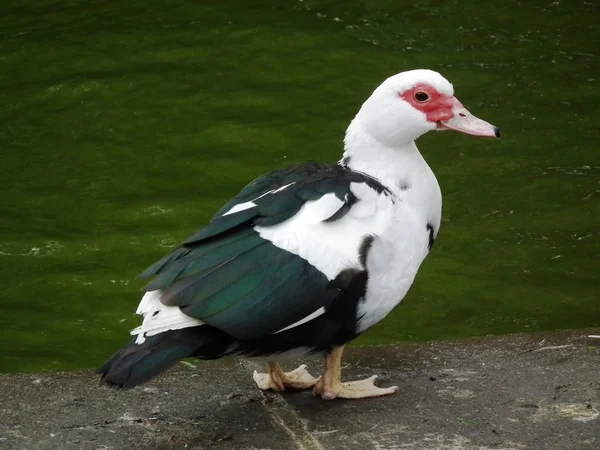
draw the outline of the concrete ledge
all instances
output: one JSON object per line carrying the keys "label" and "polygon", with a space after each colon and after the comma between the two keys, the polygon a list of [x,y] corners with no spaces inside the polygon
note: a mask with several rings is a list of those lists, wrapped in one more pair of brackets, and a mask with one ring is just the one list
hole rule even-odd
{"label": "concrete ledge", "polygon": [[[0,377],[0,449],[222,449],[229,448],[252,449],[442,449],[562,449],[595,450],[600,448],[600,341],[587,335],[600,335],[600,329],[507,336],[407,345],[348,349],[344,378],[354,379],[381,374],[381,385],[398,384],[401,390],[393,397],[355,401],[336,400],[328,402],[313,398],[309,392],[264,395],[254,387],[250,373],[259,364],[232,360],[185,363],[149,384],[131,391],[115,391],[99,386],[97,377],[89,372],[4,375]],[[319,374],[322,362],[314,359],[308,362],[313,374]],[[291,369],[294,363],[284,364]]]}

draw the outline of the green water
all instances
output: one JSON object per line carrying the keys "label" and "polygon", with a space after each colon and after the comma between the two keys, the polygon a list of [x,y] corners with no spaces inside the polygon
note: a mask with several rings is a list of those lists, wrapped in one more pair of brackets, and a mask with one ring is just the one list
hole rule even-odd
{"label": "green water", "polygon": [[358,341],[367,344],[579,327],[600,326],[599,270],[600,228],[599,77],[598,49],[600,9],[591,1],[477,1],[473,0],[217,1],[34,1],[0,6],[0,312],[0,372],[68,369],[97,366],[127,338],[127,332],[139,322],[133,314],[141,293],[135,275],[209,220],[212,213],[252,178],[282,166],[311,159],[334,161],[340,157],[343,132],[362,102],[387,75],[422,66],[440,71],[454,83],[458,97],[473,113],[502,128],[502,141],[476,139],[453,133],[431,133],[418,144],[437,175],[444,194],[443,224],[437,242],[405,301],[386,320]]}

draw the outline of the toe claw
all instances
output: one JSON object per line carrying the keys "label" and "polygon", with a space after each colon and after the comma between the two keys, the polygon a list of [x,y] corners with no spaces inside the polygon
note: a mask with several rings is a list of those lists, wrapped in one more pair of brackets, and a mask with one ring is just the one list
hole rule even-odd
{"label": "toe claw", "polygon": [[325,400],[332,400],[336,398],[336,396],[334,393],[328,392],[324,392],[321,396],[322,399]]}

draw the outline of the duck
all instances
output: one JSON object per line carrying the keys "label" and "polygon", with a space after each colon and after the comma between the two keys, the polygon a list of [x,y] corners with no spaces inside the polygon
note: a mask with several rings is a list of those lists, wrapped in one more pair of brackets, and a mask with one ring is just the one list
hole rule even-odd
{"label": "duck", "polygon": [[[132,388],[153,378],[186,357],[211,360],[229,356],[266,360],[266,373],[253,372],[253,379],[258,389],[277,391],[311,389],[315,396],[325,400],[377,397],[395,393],[399,387],[378,387],[376,375],[357,381],[342,381],[341,363],[344,347],[386,317],[405,297],[422,263],[431,250],[440,229],[442,206],[441,189],[435,176],[414,142],[429,131],[450,130],[474,136],[500,138],[499,128],[471,114],[454,95],[453,85],[437,71],[417,69],[394,74],[377,87],[359,110],[345,132],[343,155],[338,163],[308,162],[277,170],[253,180],[217,212],[209,223],[139,275],[149,279],[136,312],[143,317],[141,325],[131,331],[131,340],[98,370],[102,382],[115,388]],[[284,373],[280,361],[312,354],[324,355],[323,375],[314,378],[305,365]]]}

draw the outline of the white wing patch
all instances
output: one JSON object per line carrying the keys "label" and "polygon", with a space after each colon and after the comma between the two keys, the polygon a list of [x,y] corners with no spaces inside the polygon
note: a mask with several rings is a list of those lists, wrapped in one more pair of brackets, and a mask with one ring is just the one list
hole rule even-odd
{"label": "white wing patch", "polygon": [[321,222],[328,219],[336,213],[345,203],[345,201],[340,199],[333,193],[329,193],[316,200],[310,200],[306,202],[298,213],[303,215],[302,220],[308,224]]}
{"label": "white wing patch", "polygon": [[[327,222],[322,221],[334,215],[345,203],[333,194],[327,194],[314,201],[306,202],[295,216],[279,224],[267,227],[255,226],[255,231],[278,247],[300,256],[322,272],[329,280],[333,279],[343,270],[349,268],[360,268],[358,257],[358,248],[364,235],[382,233],[390,223],[393,217],[393,202],[390,196],[377,192],[365,183],[351,183],[350,189],[357,199],[347,214],[338,220]],[[358,207],[358,212],[352,212]]]}
{"label": "white wing patch", "polygon": [[228,211],[221,216],[224,216],[232,214],[252,208],[258,206],[252,201],[248,201],[250,202],[246,202],[235,205]]}
{"label": "white wing patch", "polygon": [[[284,190],[288,187],[296,183],[297,182],[292,182],[279,188],[268,192],[269,193],[276,193],[280,192]],[[263,197],[261,196],[266,195],[264,194],[260,196]]]}
{"label": "white wing patch", "polygon": [[137,309],[136,314],[144,316],[143,324],[131,331],[131,335],[137,335],[136,344],[140,344],[144,342],[146,337],[155,335],[166,331],[186,328],[205,324],[199,320],[186,315],[178,307],[166,306],[160,302],[160,298],[163,293],[159,290],[147,292],[143,297]]}
{"label": "white wing patch", "polygon": [[221,215],[224,216],[232,214],[252,208],[257,206],[255,201],[265,196],[270,194],[274,194],[280,192],[284,190],[296,182],[292,182],[279,188],[268,191],[250,201],[238,204],[234,206],[228,211]]}
{"label": "white wing patch", "polygon": [[303,324],[315,318],[320,316],[325,313],[325,308],[321,307],[309,315],[302,319],[280,330],[272,334],[276,334],[295,327]]}

